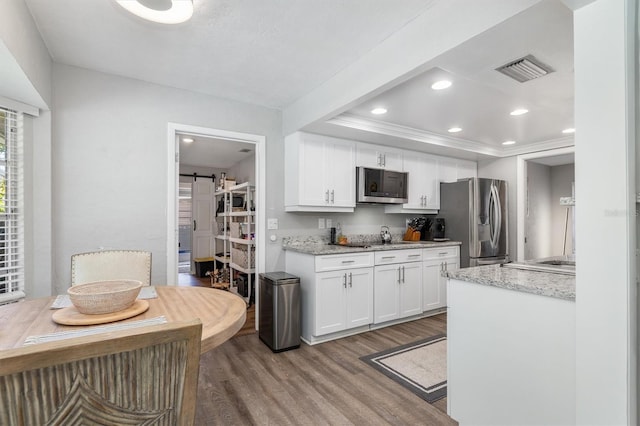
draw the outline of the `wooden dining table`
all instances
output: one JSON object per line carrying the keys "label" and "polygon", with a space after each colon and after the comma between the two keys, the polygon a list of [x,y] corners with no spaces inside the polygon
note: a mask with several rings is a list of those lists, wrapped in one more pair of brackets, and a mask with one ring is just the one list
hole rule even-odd
{"label": "wooden dining table", "polygon": [[[164,316],[168,322],[188,320],[198,318],[202,323],[201,353],[205,353],[221,344],[230,338],[244,325],[246,318],[246,302],[236,294],[226,291],[203,287],[155,286],[158,297],[147,299],[150,309],[138,315],[112,324],[148,319]],[[27,337],[91,327],[83,325],[61,325],[53,321],[52,316],[56,310],[50,308],[56,296],[28,300],[6,305],[0,307],[0,350],[22,347]]]}

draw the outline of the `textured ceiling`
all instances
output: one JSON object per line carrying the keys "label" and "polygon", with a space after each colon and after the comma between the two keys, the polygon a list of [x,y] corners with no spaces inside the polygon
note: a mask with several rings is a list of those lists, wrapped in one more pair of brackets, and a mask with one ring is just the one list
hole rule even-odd
{"label": "textured ceiling", "polygon": [[270,107],[282,108],[315,88],[409,22],[426,9],[432,0],[378,0],[356,1],[334,0],[311,1],[271,0],[194,0],[194,17],[186,23],[173,26],[166,26],[146,22],[127,13],[112,0],[25,0],[33,16],[54,61],[169,86]]}

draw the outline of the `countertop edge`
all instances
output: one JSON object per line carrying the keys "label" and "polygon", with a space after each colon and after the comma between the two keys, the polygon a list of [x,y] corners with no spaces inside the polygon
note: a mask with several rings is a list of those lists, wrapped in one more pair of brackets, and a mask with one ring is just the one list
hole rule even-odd
{"label": "countertop edge", "polygon": [[443,247],[460,246],[462,243],[458,241],[449,241],[439,242],[426,241],[417,243],[394,243],[383,245],[373,245],[365,247],[353,247],[337,245],[318,244],[302,245],[298,246],[294,245],[283,245],[282,250],[312,255],[325,255],[355,253],[395,250],[433,248]]}
{"label": "countertop edge", "polygon": [[486,286],[499,288],[575,302],[575,277],[544,272],[516,270],[502,268],[498,265],[489,265],[477,267],[460,269],[456,271],[444,271],[442,275],[448,278]]}

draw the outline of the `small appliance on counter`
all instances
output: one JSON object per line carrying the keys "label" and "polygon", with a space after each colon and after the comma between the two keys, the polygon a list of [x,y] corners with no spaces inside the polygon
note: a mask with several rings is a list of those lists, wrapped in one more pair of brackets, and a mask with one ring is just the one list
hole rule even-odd
{"label": "small appliance on counter", "polygon": [[443,218],[435,218],[432,225],[432,239],[435,241],[441,240],[445,240],[445,219]]}
{"label": "small appliance on counter", "polygon": [[383,226],[382,225],[380,234],[381,236],[381,240],[382,244],[390,244],[392,240],[392,238],[389,227],[387,226]]}

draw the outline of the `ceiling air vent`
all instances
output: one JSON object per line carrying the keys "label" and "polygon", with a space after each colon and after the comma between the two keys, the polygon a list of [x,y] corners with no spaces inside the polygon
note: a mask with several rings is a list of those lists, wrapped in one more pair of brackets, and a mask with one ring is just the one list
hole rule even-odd
{"label": "ceiling air vent", "polygon": [[548,74],[554,71],[551,67],[543,63],[533,56],[531,54],[511,62],[496,69],[498,71],[522,83]]}

